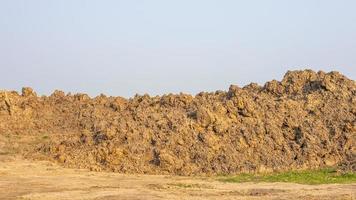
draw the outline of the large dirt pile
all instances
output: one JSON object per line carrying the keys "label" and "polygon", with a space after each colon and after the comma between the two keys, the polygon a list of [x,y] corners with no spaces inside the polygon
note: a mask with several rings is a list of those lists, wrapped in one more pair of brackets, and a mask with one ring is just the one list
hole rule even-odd
{"label": "large dirt pile", "polygon": [[231,86],[228,92],[219,91],[212,93],[201,92],[195,96],[184,94],[151,97],[147,95],[139,96],[129,99],[101,96],[90,98],[86,94],[67,95],[60,91],[56,91],[50,96],[39,97],[29,88],[24,88],[21,95],[16,92],[0,92],[0,134],[35,135],[43,135],[44,139],[37,145],[27,149],[24,153],[27,157],[53,159],[68,167],[87,168],[94,170],[109,170],[127,173],[173,174],[185,175],[198,174],[216,174],[314,168],[337,165],[341,163],[355,163],[356,115],[356,82],[336,72],[325,73],[306,70],[288,72],[281,82],[273,80],[262,86],[251,84],[244,87]]}

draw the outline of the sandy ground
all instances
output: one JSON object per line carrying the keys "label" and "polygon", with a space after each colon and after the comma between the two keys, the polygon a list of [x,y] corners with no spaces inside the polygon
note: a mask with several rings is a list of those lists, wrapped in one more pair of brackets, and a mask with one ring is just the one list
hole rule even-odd
{"label": "sandy ground", "polygon": [[86,170],[66,169],[52,163],[43,161],[30,161],[18,158],[0,156],[0,199],[53,200],[76,200],[93,199],[97,200],[154,199],[257,199],[330,199],[334,200],[341,199],[356,199],[356,184],[342,185],[321,185],[315,186],[285,183],[225,183],[218,181],[214,178],[143,175],[126,175],[114,173],[92,172]]}

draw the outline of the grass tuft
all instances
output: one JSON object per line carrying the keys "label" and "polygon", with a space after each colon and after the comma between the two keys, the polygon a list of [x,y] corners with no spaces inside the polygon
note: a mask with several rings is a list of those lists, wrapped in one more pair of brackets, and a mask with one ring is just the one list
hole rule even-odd
{"label": "grass tuft", "polygon": [[356,183],[356,173],[349,173],[341,174],[334,169],[328,168],[326,169],[313,170],[297,171],[293,171],[277,173],[259,174],[242,174],[230,177],[224,177],[219,179],[220,181],[227,182],[237,183],[246,182],[284,182],[304,184],[312,185],[323,184],[334,184],[338,183],[339,184]]}

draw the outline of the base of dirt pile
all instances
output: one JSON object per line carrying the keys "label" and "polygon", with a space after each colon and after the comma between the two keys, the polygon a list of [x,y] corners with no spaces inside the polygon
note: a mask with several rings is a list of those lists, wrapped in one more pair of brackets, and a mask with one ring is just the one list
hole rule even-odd
{"label": "base of dirt pile", "polygon": [[296,199],[335,200],[352,199],[356,198],[356,184],[351,184],[341,185],[337,184],[329,185],[304,185],[288,183],[227,183],[218,181],[213,178],[185,177],[154,175],[127,175],[115,173],[93,172],[86,170],[65,169],[55,164],[45,161],[29,161],[18,158],[4,158],[4,156],[0,156],[0,198],[3,200],[20,199],[27,200],[90,200],[143,199],[150,199],[154,200],[167,199],[192,199],[196,200],[223,199],[261,199],[265,200],[274,199]]}
{"label": "base of dirt pile", "polygon": [[346,170],[354,170],[356,141],[356,82],[336,72],[324,73],[307,70],[288,72],[280,82],[275,80],[268,82],[263,86],[252,84],[243,87],[231,86],[227,92],[219,91],[211,93],[202,92],[195,96],[184,94],[151,97],[147,95],[127,99],[102,95],[92,98],[84,94],[67,95],[60,91],[56,91],[50,96],[39,97],[31,88],[24,88],[21,95],[13,91],[0,91],[0,152],[20,154],[32,159],[41,159],[55,161],[66,167],[89,169],[95,171],[111,171],[125,173],[153,174],[190,175],[234,174],[244,172],[262,172],[317,168],[342,165]]}

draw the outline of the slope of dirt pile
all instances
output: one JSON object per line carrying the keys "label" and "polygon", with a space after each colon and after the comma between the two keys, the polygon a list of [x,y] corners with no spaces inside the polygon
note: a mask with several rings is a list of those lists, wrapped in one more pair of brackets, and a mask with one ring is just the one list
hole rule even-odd
{"label": "slope of dirt pile", "polygon": [[259,172],[281,170],[316,168],[348,163],[355,164],[356,124],[356,82],[336,72],[325,73],[306,70],[287,72],[282,81],[271,81],[262,86],[251,84],[244,87],[231,86],[228,92],[219,91],[212,93],[201,92],[195,96],[184,94],[151,97],[147,95],[139,96],[129,99],[101,95],[95,98],[89,98],[86,94],[67,95],[60,91],[56,91],[50,96],[38,97],[31,88],[24,88],[21,95],[14,91],[0,92],[0,135],[15,134],[20,137],[24,135],[44,137],[34,145],[23,145],[23,154],[30,158],[55,160],[68,167],[87,168],[97,171],[104,170],[127,173],[172,174],[186,175],[199,174],[229,174],[243,172]]}

